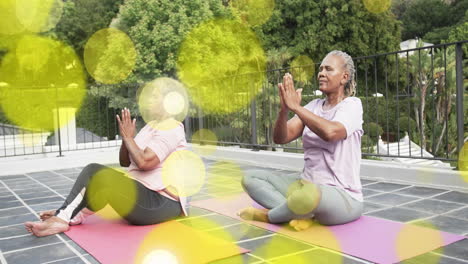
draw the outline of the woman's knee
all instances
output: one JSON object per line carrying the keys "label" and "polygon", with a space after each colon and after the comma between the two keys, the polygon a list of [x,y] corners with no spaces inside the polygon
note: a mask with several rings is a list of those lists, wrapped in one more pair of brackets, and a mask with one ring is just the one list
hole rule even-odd
{"label": "woman's knee", "polygon": [[246,190],[251,189],[255,186],[257,185],[258,179],[262,179],[267,177],[264,172],[265,171],[257,170],[252,170],[247,172],[246,173],[241,180],[241,184],[245,191]]}
{"label": "woman's knee", "polygon": [[288,208],[294,213],[298,215],[304,215],[312,212],[317,208],[321,198],[320,189],[313,183],[302,186],[303,187],[292,192],[288,195],[287,200]]}
{"label": "woman's knee", "polygon": [[96,163],[90,163],[83,168],[82,173],[83,174],[85,174],[91,176],[93,175],[104,167],[103,165]]}

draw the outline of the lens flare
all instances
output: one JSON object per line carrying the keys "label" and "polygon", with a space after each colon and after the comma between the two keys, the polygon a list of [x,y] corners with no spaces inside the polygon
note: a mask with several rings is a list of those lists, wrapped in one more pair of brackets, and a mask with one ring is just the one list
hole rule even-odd
{"label": "lens flare", "polygon": [[[123,175],[118,180],[114,180],[115,174],[114,170],[118,170],[119,169],[105,168],[98,171],[92,176],[86,192],[89,209],[96,212],[97,215],[105,219],[111,220],[116,219],[120,219],[130,213],[134,207],[138,196],[137,187],[135,181],[127,175],[127,172],[119,170]],[[112,182],[112,187],[109,189],[109,182]],[[108,205],[112,203],[112,207]]]}
{"label": "lens flare", "polygon": [[16,0],[16,14],[18,19],[25,29],[31,32],[45,32],[50,30],[54,28],[60,20],[62,15],[63,9],[63,0]]}
{"label": "lens flare", "polygon": [[173,79],[164,77],[153,80],[141,87],[137,92],[137,97],[140,114],[142,115],[144,121],[156,129],[163,130],[170,130],[176,127],[184,120],[187,115],[189,107],[188,95],[183,84]]}
{"label": "lens flare", "polygon": [[391,0],[363,0],[364,5],[366,9],[370,12],[375,14],[382,13],[386,11],[390,8],[391,4]]}
{"label": "lens flare", "polygon": [[186,86],[194,103],[200,107],[205,113],[218,114],[232,113],[246,107],[255,96],[260,92],[265,79],[266,59],[265,53],[255,33],[246,26],[239,22],[225,19],[215,19],[200,24],[191,31],[183,42],[179,51],[177,65],[178,75],[180,79]]}
{"label": "lens flare", "polygon": [[162,171],[162,180],[169,190],[181,196],[187,197],[198,193],[204,184],[206,176],[205,166],[201,158],[192,152],[187,150],[180,150],[174,152],[164,161],[164,165]]}
{"label": "lens flare", "polygon": [[255,26],[263,24],[269,20],[272,14],[275,7],[275,0],[234,0],[230,2],[230,6],[234,14],[238,15],[244,23],[246,23],[251,26]]}
{"label": "lens flare", "polygon": [[[229,238],[229,234],[218,232],[215,236],[205,231],[201,231],[197,226],[192,226],[189,219],[186,220],[165,222],[155,226],[153,230],[147,234],[139,247],[133,263],[207,263],[211,261],[231,256],[240,254],[240,248],[234,244],[232,238]],[[220,227],[216,223],[207,219],[198,218],[197,222],[209,227]],[[144,262],[157,259],[160,260],[166,259],[169,261],[178,261],[176,262]],[[240,264],[241,262],[234,262]]]}
{"label": "lens flare", "polygon": [[8,35],[12,35],[24,33],[35,33],[48,31],[56,26],[60,19],[63,11],[63,0],[2,0],[0,3],[0,15],[1,19],[0,28],[0,34]]}
{"label": "lens flare", "polygon": [[[27,129],[53,131],[55,118],[54,109],[71,108],[79,109],[86,93],[84,74],[80,61],[72,48],[58,41],[34,35],[25,35],[18,40],[15,46],[15,50],[12,50],[4,56],[0,68],[0,82],[5,84],[1,94],[0,101],[3,111],[8,119],[17,125]],[[69,120],[61,120],[60,126],[64,126]]]}
{"label": "lens flare", "polygon": [[465,182],[468,183],[468,142],[465,142],[465,143],[459,153],[458,164],[458,168],[460,175]]}
{"label": "lens flare", "polygon": [[288,187],[287,196],[287,204],[289,209],[296,214],[300,215],[304,215],[309,213],[317,207],[320,201],[319,188],[315,184],[302,180],[298,180],[293,183]]}
{"label": "lens flare", "polygon": [[216,146],[218,141],[217,138],[216,134],[212,131],[208,129],[200,129],[195,132],[192,136],[192,141],[190,141],[194,144],[192,145],[194,152],[198,153],[200,155],[211,155],[215,152],[217,148]]}
{"label": "lens flare", "polygon": [[308,57],[304,55],[303,55],[296,57],[292,62],[290,66],[291,66],[291,73],[293,76],[294,80],[305,83],[309,83],[308,82],[315,77],[314,70],[315,72],[314,66],[315,68],[313,60]]}
{"label": "lens flare", "polygon": [[127,34],[115,28],[106,28],[95,32],[87,42],[84,48],[84,61],[87,70],[92,77],[99,82],[106,84],[115,84],[124,80],[127,78],[134,68],[137,54],[133,43]]}
{"label": "lens flare", "polygon": [[[412,224],[406,224],[402,227],[397,236],[395,248],[398,259],[403,260],[412,255],[414,248],[418,246],[422,246],[419,240],[422,238],[430,244],[434,244],[443,245],[443,238],[441,232],[435,232],[429,229],[437,229],[434,225],[427,221],[419,221]],[[440,255],[435,255],[431,257],[424,257],[425,262],[420,262],[423,263],[434,264],[439,263]],[[426,252],[432,249],[428,249],[421,252]]]}

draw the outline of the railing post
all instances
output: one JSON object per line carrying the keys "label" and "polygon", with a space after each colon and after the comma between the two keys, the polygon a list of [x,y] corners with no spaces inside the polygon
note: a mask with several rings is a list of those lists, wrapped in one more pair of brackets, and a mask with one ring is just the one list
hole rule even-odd
{"label": "railing post", "polygon": [[462,48],[462,43],[457,43],[455,48],[456,70],[456,101],[457,123],[457,142],[458,152],[460,152],[463,146],[464,136],[464,113],[463,109],[464,109],[463,103],[464,95],[463,78],[462,57],[463,53]]}
{"label": "railing post", "polygon": [[[204,124],[203,119],[202,108],[200,107],[198,107],[198,117],[199,131],[198,135],[199,135],[198,141],[199,139],[199,144],[202,145],[202,140],[201,129],[203,129]],[[192,139],[192,144],[193,142],[193,137]]]}
{"label": "railing post", "polygon": [[253,99],[251,105],[251,117],[252,127],[251,125],[252,131],[252,135],[251,142],[253,146],[253,150],[257,150],[256,147],[258,143],[257,140],[257,135],[256,112],[256,101],[257,100]]}

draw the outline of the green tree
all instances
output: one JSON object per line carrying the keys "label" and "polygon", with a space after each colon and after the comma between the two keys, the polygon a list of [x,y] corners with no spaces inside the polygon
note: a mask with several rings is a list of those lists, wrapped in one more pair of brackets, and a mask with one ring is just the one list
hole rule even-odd
{"label": "green tree", "polygon": [[138,110],[134,102],[136,92],[139,86],[148,81],[163,76],[176,77],[176,66],[177,54],[181,44],[188,32],[195,26],[202,22],[214,17],[227,16],[231,14],[221,1],[214,0],[127,0],[121,7],[115,26],[127,33],[134,43],[137,51],[136,65],[131,75],[122,83],[114,85],[95,85],[92,92],[103,96],[110,97],[110,105],[116,107],[133,106],[131,110],[136,113]]}
{"label": "green tree", "polygon": [[392,13],[388,11],[378,14],[373,14],[366,10],[361,0],[329,0],[319,1],[297,0],[276,1],[276,7],[270,19],[262,26],[254,27],[263,41],[266,49],[270,50],[274,48],[288,47],[293,56],[306,55],[316,62],[320,62],[324,55],[334,49],[344,50],[353,56],[360,56],[397,50],[400,39],[400,25]]}
{"label": "green tree", "polygon": [[[393,10],[401,19],[403,26],[402,36],[404,40],[418,37],[423,39],[427,42],[438,44],[447,39],[451,30],[466,21],[466,12],[468,9],[468,0],[440,1],[442,0],[413,0],[405,3],[405,0],[395,0],[397,5]],[[404,13],[397,13],[401,11]]]}
{"label": "green tree", "polygon": [[115,17],[119,10],[119,6],[123,3],[123,0],[76,0],[72,1],[65,1],[64,4],[62,18],[55,28],[49,34],[56,36],[59,39],[65,42],[73,47],[79,56],[82,56],[84,47],[89,37],[97,31],[104,28],[107,28]]}

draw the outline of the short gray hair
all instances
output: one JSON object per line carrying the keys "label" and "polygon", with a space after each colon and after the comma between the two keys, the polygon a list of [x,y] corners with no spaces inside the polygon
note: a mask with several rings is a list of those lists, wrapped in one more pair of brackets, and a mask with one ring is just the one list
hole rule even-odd
{"label": "short gray hair", "polygon": [[325,56],[327,57],[331,55],[340,56],[344,61],[344,65],[343,65],[345,69],[349,74],[349,78],[347,82],[344,87],[345,96],[354,96],[356,92],[355,69],[354,63],[351,56],[346,53],[342,51],[336,50],[334,50],[330,52]]}

